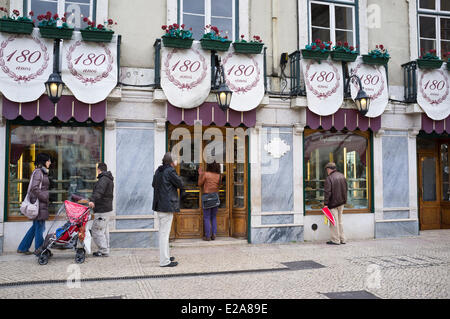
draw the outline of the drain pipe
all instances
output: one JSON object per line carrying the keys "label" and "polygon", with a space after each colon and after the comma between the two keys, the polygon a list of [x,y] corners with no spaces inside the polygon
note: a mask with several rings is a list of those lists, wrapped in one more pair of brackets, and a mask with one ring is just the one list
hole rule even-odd
{"label": "drain pipe", "polygon": [[278,62],[279,52],[279,41],[278,36],[279,38],[278,25],[278,14],[279,0],[272,0],[272,76],[278,76],[278,68],[279,60]]}

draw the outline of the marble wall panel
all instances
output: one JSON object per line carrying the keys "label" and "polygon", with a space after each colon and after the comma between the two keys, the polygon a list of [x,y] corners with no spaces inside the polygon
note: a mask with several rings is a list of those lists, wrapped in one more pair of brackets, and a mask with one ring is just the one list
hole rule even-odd
{"label": "marble wall panel", "polygon": [[154,170],[154,136],[153,123],[125,123],[123,122],[117,125],[116,150],[116,178],[115,182],[116,210],[117,215],[136,215],[153,214],[152,209],[153,193],[152,182]]}
{"label": "marble wall panel", "polygon": [[283,224],[293,224],[294,222],[294,215],[290,214],[284,214],[280,215],[262,215],[261,218],[261,224],[264,225]]}
{"label": "marble wall panel", "polygon": [[158,247],[158,232],[110,232],[110,248],[149,248]]}
{"label": "marble wall panel", "polygon": [[[262,202],[261,206],[263,212],[280,211],[293,211],[293,142],[292,129],[288,128],[265,128],[267,133],[262,135],[261,151],[262,155],[261,168],[261,196]],[[271,154],[264,147],[271,144],[277,137],[283,141],[280,145],[273,146],[275,149],[279,147],[286,150],[278,159],[277,155]]]}
{"label": "marble wall panel", "polygon": [[120,219],[116,220],[116,229],[153,229],[154,227],[154,219]]}
{"label": "marble wall panel", "polygon": [[400,136],[383,136],[382,140],[383,166],[383,199],[384,207],[409,207],[409,171],[408,148],[408,137],[399,135]]}
{"label": "marble wall panel", "polygon": [[260,227],[251,229],[251,244],[272,243],[280,243],[299,242],[303,242],[303,226],[289,226],[285,227],[274,227],[262,228]]}
{"label": "marble wall panel", "polygon": [[419,224],[417,220],[407,221],[383,222],[379,222],[375,224],[375,238],[387,238],[409,236],[415,236],[419,235]]}

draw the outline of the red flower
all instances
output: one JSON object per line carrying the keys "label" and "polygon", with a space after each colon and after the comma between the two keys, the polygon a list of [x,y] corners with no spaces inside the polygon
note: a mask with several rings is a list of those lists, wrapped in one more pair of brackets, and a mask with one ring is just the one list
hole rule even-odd
{"label": "red flower", "polygon": [[382,50],[384,50],[384,46],[381,44],[380,43],[379,48]]}
{"label": "red flower", "polygon": [[42,15],[40,15],[37,17],[38,21],[42,21],[44,18],[44,16]]}
{"label": "red flower", "polygon": [[313,49],[311,50],[314,50],[318,47],[315,45],[314,44],[311,48]]}
{"label": "red flower", "polygon": [[61,20],[64,22],[66,22],[66,17],[63,17]]}
{"label": "red flower", "polygon": [[30,11],[29,14],[30,16],[34,16],[34,12],[32,11]]}
{"label": "red flower", "polygon": [[102,30],[104,27],[102,24],[98,24],[97,29]]}
{"label": "red flower", "polygon": [[21,13],[17,10],[13,10],[13,14],[17,16],[21,15],[19,14]]}
{"label": "red flower", "polygon": [[59,17],[60,16],[56,13],[53,17],[53,19],[57,20]]}
{"label": "red flower", "polygon": [[180,26],[176,23],[173,24],[173,25],[175,29],[178,29],[179,27]]}
{"label": "red flower", "polygon": [[342,42],[340,41],[338,41],[337,44],[337,46],[342,46]]}
{"label": "red flower", "polygon": [[344,47],[348,47],[349,43],[348,45],[348,42],[344,42]]}
{"label": "red flower", "polygon": [[325,47],[325,44],[321,43],[320,45],[320,49],[325,49],[326,45]]}
{"label": "red flower", "polygon": [[108,19],[108,25],[112,25],[114,22],[112,19]]}
{"label": "red flower", "polygon": [[163,25],[161,28],[163,29],[161,30],[166,30],[167,29],[167,25]]}
{"label": "red flower", "polygon": [[354,50],[354,47],[352,46],[351,45],[349,49],[352,51]]}
{"label": "red flower", "polygon": [[244,37],[243,33],[241,36],[242,40]]}
{"label": "red flower", "polygon": [[181,27],[183,30],[185,26],[185,24],[182,24]]}
{"label": "red flower", "polygon": [[85,18],[84,16],[83,21],[87,23],[89,20],[86,16]]}
{"label": "red flower", "polygon": [[50,19],[52,17],[52,13],[49,11],[47,11],[46,16],[47,19]]}

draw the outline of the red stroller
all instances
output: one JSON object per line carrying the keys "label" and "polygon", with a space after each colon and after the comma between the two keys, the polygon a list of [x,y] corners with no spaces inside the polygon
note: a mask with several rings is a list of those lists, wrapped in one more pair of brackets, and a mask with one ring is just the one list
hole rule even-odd
{"label": "red stroller", "polygon": [[[44,242],[40,249],[40,253],[38,256],[38,263],[41,265],[46,265],[50,257],[53,255],[50,248],[67,249],[73,249],[76,251],[75,260],[76,263],[82,263],[85,261],[86,251],[84,242],[86,234],[86,225],[91,216],[89,207],[66,200],[56,214],[54,222],[48,231]],[[65,224],[58,227],[61,223],[62,220],[66,220]]]}

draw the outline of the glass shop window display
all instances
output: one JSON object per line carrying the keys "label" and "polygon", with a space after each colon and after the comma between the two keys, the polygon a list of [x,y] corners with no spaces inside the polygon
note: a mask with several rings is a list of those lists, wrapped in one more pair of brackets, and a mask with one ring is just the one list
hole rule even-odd
{"label": "glass shop window display", "polygon": [[50,200],[49,209],[50,215],[55,214],[63,203],[73,194],[86,198],[91,195],[93,186],[96,181],[96,164],[102,160],[102,144],[103,134],[102,127],[86,126],[81,127],[67,126],[31,126],[10,124],[9,129],[9,134],[8,189],[8,201],[7,205],[8,215],[8,220],[20,220],[24,218],[20,213],[19,207],[26,195],[31,175],[35,167],[35,161],[37,154],[44,152],[50,155],[52,163],[49,170],[50,188]]}
{"label": "glass shop window display", "polygon": [[305,198],[305,207],[306,211],[320,210],[323,206],[324,198],[324,183],[327,176],[327,173],[324,167],[329,162],[335,162],[338,171],[344,174],[347,180],[348,188],[347,203],[344,208],[347,210],[361,210],[368,211],[370,207],[370,156],[369,133],[365,132],[353,132],[343,131],[335,132],[327,131],[305,130],[304,158],[305,168],[304,188]]}

